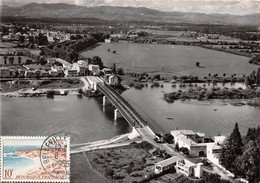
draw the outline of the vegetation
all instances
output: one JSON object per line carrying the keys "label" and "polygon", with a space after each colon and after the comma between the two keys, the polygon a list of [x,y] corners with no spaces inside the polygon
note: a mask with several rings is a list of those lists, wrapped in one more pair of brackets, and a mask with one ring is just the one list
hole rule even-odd
{"label": "vegetation", "polygon": [[97,40],[90,36],[78,40],[74,40],[69,42],[62,43],[54,45],[51,45],[42,49],[40,55],[43,55],[47,57],[58,57],[63,59],[72,63],[78,60],[79,59],[85,59],[77,53],[79,53],[80,52],[98,42],[97,41]]}
{"label": "vegetation", "polygon": [[232,172],[237,176],[239,175],[242,176],[246,177],[250,182],[258,182],[260,179],[260,126],[257,128],[249,128],[248,131],[247,135],[243,138],[243,142],[239,131],[239,130],[237,122],[233,131],[223,146],[220,158],[220,161],[223,166]]}
{"label": "vegetation", "polygon": [[143,141],[145,142],[130,145],[130,146],[120,148],[112,149],[100,150],[92,152],[86,153],[93,167],[100,172],[111,181],[132,182],[139,182],[143,181],[147,178],[143,175],[147,175],[148,178],[152,172],[150,171],[156,161],[161,160],[164,159],[159,157],[155,160],[151,154],[147,151],[152,150],[153,146],[147,142]]}
{"label": "vegetation", "polygon": [[209,88],[209,89],[205,87],[199,87],[195,88],[189,88],[188,90],[184,91],[181,90],[172,92],[173,93],[165,93],[164,96],[164,100],[168,101],[169,102],[173,102],[174,100],[183,99],[195,99],[199,100],[206,99],[243,99],[256,98],[260,97],[260,90],[256,88],[252,89],[246,89],[238,88],[239,89],[231,88],[230,89],[225,87],[224,88],[216,87]]}

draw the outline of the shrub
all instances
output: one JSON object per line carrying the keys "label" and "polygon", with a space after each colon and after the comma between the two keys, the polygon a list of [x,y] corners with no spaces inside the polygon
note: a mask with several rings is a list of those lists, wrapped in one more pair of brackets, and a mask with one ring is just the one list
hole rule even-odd
{"label": "shrub", "polygon": [[113,176],[114,174],[114,170],[111,168],[106,168],[105,171],[106,176]]}

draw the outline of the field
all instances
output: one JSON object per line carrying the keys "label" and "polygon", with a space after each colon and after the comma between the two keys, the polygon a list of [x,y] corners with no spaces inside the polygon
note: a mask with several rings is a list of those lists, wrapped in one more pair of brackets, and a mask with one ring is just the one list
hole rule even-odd
{"label": "field", "polygon": [[88,161],[83,153],[79,153],[81,154],[77,154],[71,155],[71,182],[78,183],[86,182],[87,183],[109,183],[104,178],[100,176],[92,170],[90,164],[89,166]]}
{"label": "field", "polygon": [[163,158],[155,157],[148,152],[152,147],[149,143],[143,142],[144,143],[132,145],[115,149],[98,150],[96,151],[88,152],[87,155],[93,167],[113,182],[140,182],[154,175],[153,171],[154,169],[154,163],[163,160]]}
{"label": "field", "polygon": [[[204,76],[210,74],[208,73],[222,75],[224,72],[227,76],[234,74],[241,75],[245,74],[247,75],[258,67],[248,63],[249,58],[244,57],[231,54],[197,47],[189,46],[172,45],[146,44],[117,43],[116,43],[101,43],[95,48],[83,52],[80,54],[86,57],[100,56],[106,66],[110,67],[115,62],[117,67],[121,67],[128,72],[138,72],[161,73],[172,75],[193,75]],[[195,62],[200,62],[200,67],[196,67]],[[117,51],[114,55],[113,51]]]}

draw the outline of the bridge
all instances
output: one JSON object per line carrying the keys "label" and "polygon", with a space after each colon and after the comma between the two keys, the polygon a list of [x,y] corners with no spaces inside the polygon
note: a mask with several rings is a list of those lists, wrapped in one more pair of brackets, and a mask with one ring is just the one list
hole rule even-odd
{"label": "bridge", "polygon": [[136,127],[143,127],[147,126],[147,122],[131,105],[119,94],[110,86],[104,82],[97,82],[97,89],[103,93],[104,94],[103,101],[103,105],[105,105],[107,99],[116,107],[114,116],[116,120],[119,115],[122,115],[131,126]]}
{"label": "bridge", "polygon": [[122,116],[131,126],[138,128],[141,128],[147,126],[147,122],[131,105],[118,93],[109,85],[104,82],[101,78],[93,76],[90,76],[87,78],[90,85],[92,89],[98,90],[104,94],[103,99],[103,105],[106,105],[109,100],[112,104],[116,108],[114,112],[114,117],[115,121],[118,117]]}

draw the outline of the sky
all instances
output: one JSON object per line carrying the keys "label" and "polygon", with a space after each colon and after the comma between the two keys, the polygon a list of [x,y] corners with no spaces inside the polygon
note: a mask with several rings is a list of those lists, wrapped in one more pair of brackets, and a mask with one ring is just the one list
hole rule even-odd
{"label": "sky", "polygon": [[0,3],[7,5],[16,6],[22,6],[22,5],[34,2],[41,3],[65,3],[78,5],[91,7],[94,6],[124,6],[141,7],[145,7],[159,10],[164,11],[170,11],[193,12],[205,13],[209,14],[211,13],[218,14],[229,14],[240,15],[249,14],[260,13],[260,0],[0,0]]}

